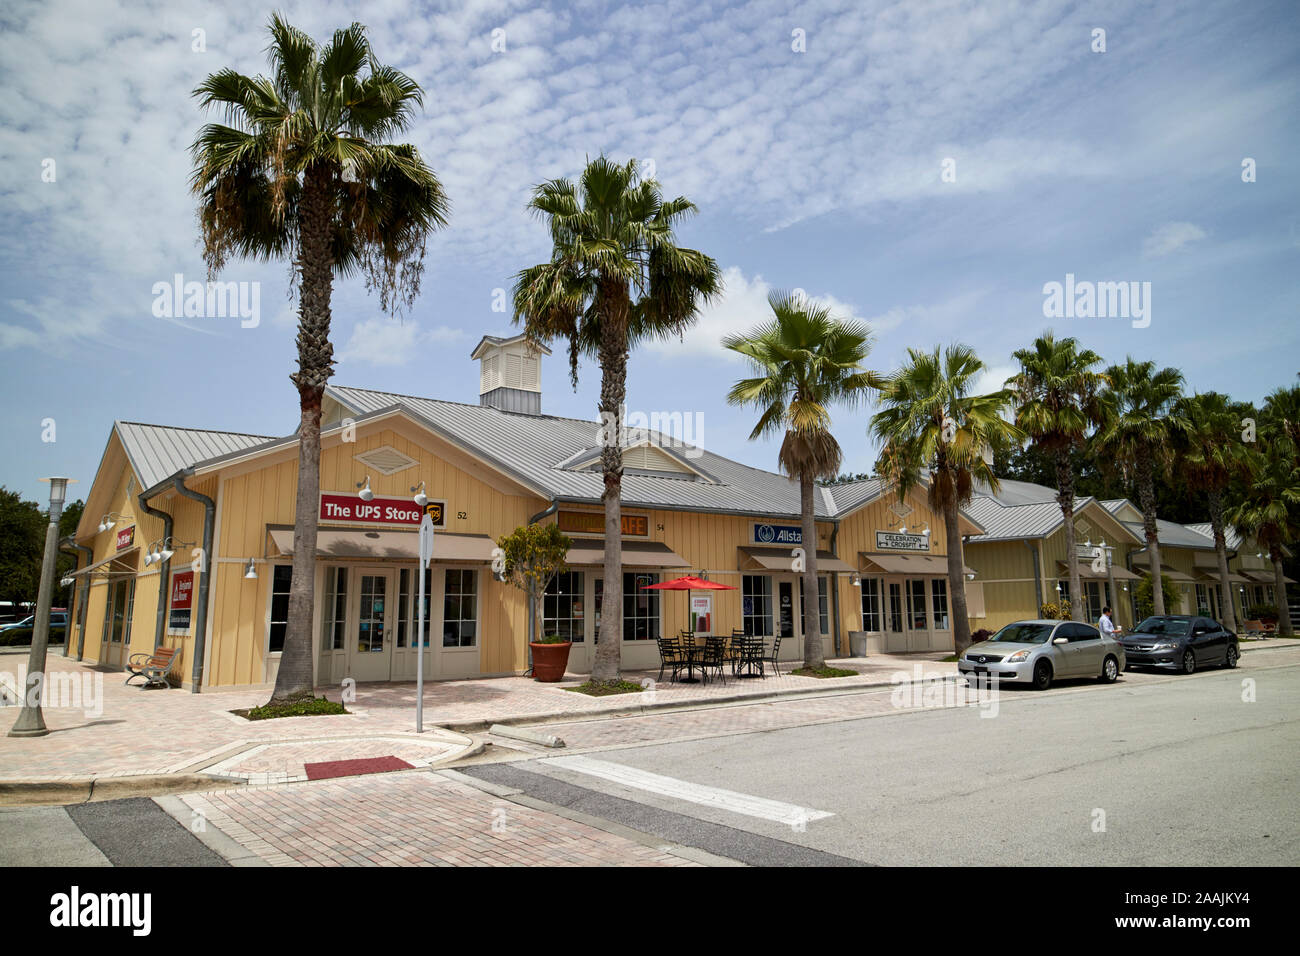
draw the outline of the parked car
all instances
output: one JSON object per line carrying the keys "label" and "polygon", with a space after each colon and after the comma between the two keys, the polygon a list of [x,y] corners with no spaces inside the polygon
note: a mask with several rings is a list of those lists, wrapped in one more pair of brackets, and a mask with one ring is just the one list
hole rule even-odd
{"label": "parked car", "polygon": [[[0,646],[30,645],[36,616],[32,614],[20,621],[0,628]],[[50,609],[49,644],[62,644],[66,636],[68,617],[67,608]]]}
{"label": "parked car", "polygon": [[959,673],[968,676],[985,676],[1008,682],[1025,682],[1040,690],[1049,687],[1055,678],[1094,677],[1108,683],[1114,682],[1125,665],[1125,649],[1117,640],[1103,636],[1096,627],[1078,622],[1041,619],[1015,622],[1002,628],[988,640],[971,645],[958,661]]}
{"label": "parked car", "polygon": [[1216,665],[1232,668],[1237,666],[1240,651],[1237,635],[1211,618],[1193,615],[1150,616],[1120,638],[1126,652],[1128,666],[1152,667],[1178,670],[1187,674],[1194,673],[1198,667]]}

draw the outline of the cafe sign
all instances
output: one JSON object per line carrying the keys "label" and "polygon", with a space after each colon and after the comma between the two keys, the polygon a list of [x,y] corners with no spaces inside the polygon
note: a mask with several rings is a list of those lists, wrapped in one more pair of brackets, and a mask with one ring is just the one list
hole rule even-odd
{"label": "cafe sign", "polygon": [[133,545],[135,526],[130,527],[117,531],[116,540],[116,550],[120,551]]}
{"label": "cafe sign", "polygon": [[929,535],[897,533],[876,531],[876,544],[877,550],[886,550],[924,552],[929,551]]}
{"label": "cafe sign", "polygon": [[[564,532],[600,534],[604,532],[604,512],[566,511],[558,511],[557,516],[557,523],[560,531]],[[622,514],[621,519],[621,531],[624,536],[644,537],[648,536],[648,515]]]}
{"label": "cafe sign", "polygon": [[321,521],[380,524],[418,527],[424,514],[428,513],[435,527],[445,526],[445,502],[429,501],[423,508],[409,498],[384,498],[376,497],[367,502],[352,494],[338,494],[322,493],[319,516]]}

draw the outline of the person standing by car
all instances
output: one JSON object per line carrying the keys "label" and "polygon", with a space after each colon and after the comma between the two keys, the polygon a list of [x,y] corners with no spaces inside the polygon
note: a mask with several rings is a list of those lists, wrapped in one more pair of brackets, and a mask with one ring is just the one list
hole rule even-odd
{"label": "person standing by car", "polygon": [[1110,606],[1103,607],[1102,615],[1098,623],[1098,627],[1103,637],[1114,640],[1116,632],[1120,630],[1114,623],[1112,616],[1113,612]]}

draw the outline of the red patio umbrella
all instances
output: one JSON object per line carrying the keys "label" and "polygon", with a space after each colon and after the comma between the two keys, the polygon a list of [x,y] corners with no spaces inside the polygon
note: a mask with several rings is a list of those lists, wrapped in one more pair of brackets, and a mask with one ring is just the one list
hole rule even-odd
{"label": "red patio umbrella", "polygon": [[[737,587],[718,583],[705,579],[689,575],[675,579],[655,584],[641,586],[641,589],[676,590],[690,591],[695,590],[735,590]],[[688,602],[688,626],[690,621],[690,610]]]}

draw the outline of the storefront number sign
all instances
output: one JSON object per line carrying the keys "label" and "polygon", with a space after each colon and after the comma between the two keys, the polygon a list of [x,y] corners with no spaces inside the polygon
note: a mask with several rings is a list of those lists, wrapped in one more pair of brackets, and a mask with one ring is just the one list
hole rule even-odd
{"label": "storefront number sign", "polygon": [[321,521],[333,521],[418,526],[424,514],[428,513],[435,527],[442,527],[445,523],[445,503],[431,501],[423,508],[407,498],[375,498],[367,503],[355,495],[323,493],[321,497],[320,516]]}
{"label": "storefront number sign", "polygon": [[169,608],[168,628],[174,630],[186,630],[190,629],[194,579],[194,572],[191,570],[172,574]]}
{"label": "storefront number sign", "polygon": [[918,551],[929,551],[929,537],[921,534],[907,534],[876,531],[876,538],[877,550]]}

